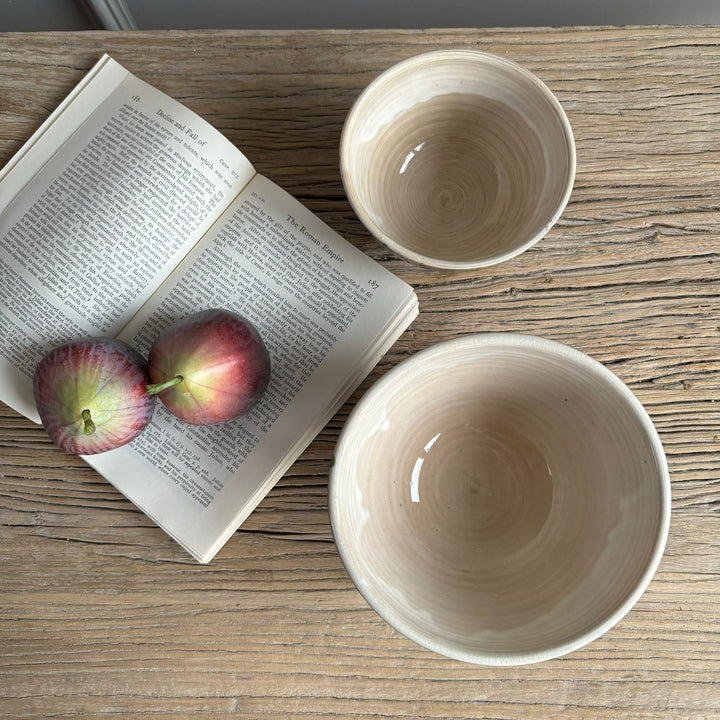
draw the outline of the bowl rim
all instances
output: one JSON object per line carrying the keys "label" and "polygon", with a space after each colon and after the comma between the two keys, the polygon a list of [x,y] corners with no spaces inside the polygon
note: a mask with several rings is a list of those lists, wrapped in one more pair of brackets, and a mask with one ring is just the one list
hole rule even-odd
{"label": "bowl rim", "polygon": [[[512,60],[489,52],[473,48],[447,48],[428,51],[405,58],[384,70],[367,85],[351,105],[341,131],[339,147],[341,180],[347,197],[354,211],[364,226],[376,238],[400,257],[423,266],[448,270],[467,270],[493,266],[523,253],[542,239],[557,222],[566,208],[574,187],[577,163],[577,152],[572,128],[566,113],[556,96],[544,82],[527,68]],[[362,207],[350,172],[348,159],[351,151],[349,140],[350,132],[363,105],[373,93],[395,75],[409,67],[461,56],[468,57],[502,66],[515,72],[536,86],[555,112],[562,128],[568,152],[568,172],[563,192],[551,217],[537,232],[518,248],[483,259],[462,261],[447,260],[424,255],[401,245],[383,231]]]}
{"label": "bowl rim", "polygon": [[[666,455],[656,429],[645,407],[625,383],[601,363],[583,352],[563,343],[538,336],[519,333],[489,332],[468,334],[434,344],[417,352],[399,363],[377,380],[352,409],[340,434],[329,475],[328,499],[331,528],[335,544],[345,569],[358,590],[370,607],[393,628],[419,645],[449,658],[479,665],[498,666],[511,666],[532,664],[560,657],[579,649],[602,636],[619,622],[633,608],[652,580],[664,553],[669,534],[671,513],[671,487]],[[441,355],[472,347],[511,347],[539,350],[562,356],[608,381],[620,399],[631,408],[648,437],[658,468],[660,520],[647,563],[635,586],[616,607],[606,612],[590,627],[565,641],[549,645],[539,650],[511,652],[480,652],[465,650],[427,636],[406,622],[403,616],[381,600],[372,583],[365,580],[358,571],[357,552],[347,543],[343,528],[343,515],[339,500],[340,471],[343,455],[354,441],[353,428],[359,418],[400,375]]]}

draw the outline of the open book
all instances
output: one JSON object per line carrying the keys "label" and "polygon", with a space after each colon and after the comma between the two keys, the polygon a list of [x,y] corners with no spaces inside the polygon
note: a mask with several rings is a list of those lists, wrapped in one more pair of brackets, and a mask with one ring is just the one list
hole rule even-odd
{"label": "open book", "polygon": [[183,316],[215,306],[240,313],[258,327],[272,358],[272,380],[260,403],[244,418],[220,425],[199,427],[180,422],[159,403],[150,426],[128,445],[84,459],[202,563],[210,560],[311,441],[418,314],[414,290],[346,241],[278,186],[257,173],[241,152],[195,113],[134,76],[106,54],[0,173],[0,400],[39,423],[32,392],[32,377],[37,363],[52,347],[76,338],[116,335],[146,356],[157,334]]}

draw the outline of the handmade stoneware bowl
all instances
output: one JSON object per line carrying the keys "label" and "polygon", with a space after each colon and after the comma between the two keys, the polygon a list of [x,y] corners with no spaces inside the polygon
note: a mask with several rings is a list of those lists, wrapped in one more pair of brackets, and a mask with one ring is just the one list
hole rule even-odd
{"label": "handmade stoneware bowl", "polygon": [[457,49],[428,52],[397,64],[375,79],[354,103],[344,125],[340,146],[341,174],[346,193],[358,217],[374,236],[403,258],[428,266],[457,270],[487,266],[504,261],[526,250],[544,236],[562,214],[571,192],[575,174],[575,147],[570,124],[557,99],[537,77],[513,62],[481,51]]}
{"label": "handmade stoneware bowl", "polygon": [[361,399],[341,433],[330,481],[330,513],[336,544],[350,576],[369,604],[393,627],[426,648],[456,659],[488,665],[526,664],[564,655],[599,637],[627,613],[647,586],[661,558],[669,528],[670,496],[668,469],[659,438],[643,406],[623,383],[600,363],[565,345],[532,336],[487,333],[462,337],[421,351],[387,373]]}

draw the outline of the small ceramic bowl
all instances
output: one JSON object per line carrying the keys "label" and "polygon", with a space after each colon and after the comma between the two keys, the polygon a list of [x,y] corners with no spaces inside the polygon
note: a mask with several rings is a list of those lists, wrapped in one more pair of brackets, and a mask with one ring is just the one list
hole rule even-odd
{"label": "small ceramic bowl", "polygon": [[340,436],[330,480],[329,503],[334,538],[348,573],[366,600],[390,625],[424,647],[458,660],[490,665],[520,665],[562,656],[601,636],[630,610],[650,581],[661,558],[669,529],[670,491],[668,470],[660,440],[646,411],[629,389],[599,362],[567,346],[533,336],[488,333],[461,337],[415,354],[382,377],[357,404]]}
{"label": "small ceramic bowl", "polygon": [[564,111],[551,91],[534,75],[514,62],[481,51],[457,49],[428,52],[408,59],[390,68],[373,81],[354,103],[344,125],[340,146],[341,175],[347,195],[356,213],[370,232],[400,257],[428,266],[457,270],[489,266],[516,256],[537,242],[558,220],[570,197],[575,175],[576,156],[572,131]]}

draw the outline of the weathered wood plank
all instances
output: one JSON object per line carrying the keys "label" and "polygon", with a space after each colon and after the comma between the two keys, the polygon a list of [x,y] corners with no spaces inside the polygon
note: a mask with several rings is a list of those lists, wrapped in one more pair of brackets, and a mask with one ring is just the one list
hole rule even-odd
{"label": "weathered wood plank", "polygon": [[[258,169],[301,199],[349,240],[417,287],[421,316],[209,566],[199,566],[82,461],[56,451],[42,430],[0,405],[0,714],[6,718],[144,716],[171,718],[330,718],[334,717],[672,720],[720,718],[720,245],[720,29],[676,27],[407,31],[0,34],[0,165],[5,163],[104,51],[204,116],[243,150]],[[347,577],[332,541],[327,511],[327,478],[335,441],[351,407],[371,383],[402,358],[437,341],[474,331],[529,332],[569,343],[604,362],[639,395],[658,427],[671,467],[674,521],[660,570],[637,606],[606,636],[568,657],[525,668],[481,668],[439,658],[395,633],[368,608]],[[555,91],[570,116],[578,147],[578,173],[572,198],[559,224],[532,250],[498,268],[469,273],[444,273],[414,267],[392,256],[368,235],[353,214],[341,186],[336,154],[343,119],[361,88],[387,66],[418,51],[451,46],[476,47],[510,57],[537,73]]]}

